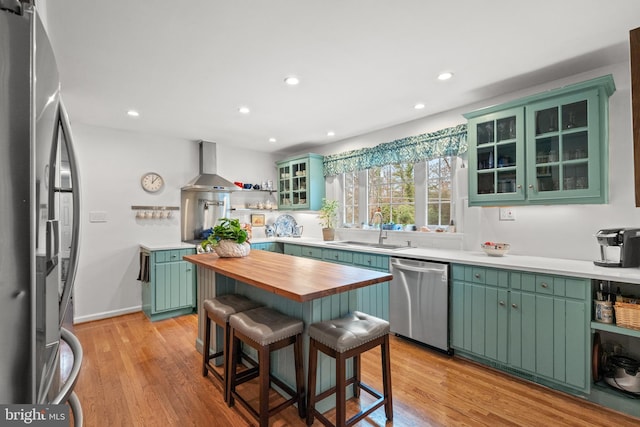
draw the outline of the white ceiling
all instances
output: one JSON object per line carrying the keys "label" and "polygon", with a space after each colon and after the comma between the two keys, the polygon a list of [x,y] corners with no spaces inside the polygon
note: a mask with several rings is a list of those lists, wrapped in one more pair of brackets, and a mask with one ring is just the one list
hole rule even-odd
{"label": "white ceiling", "polygon": [[[166,135],[195,140],[201,139],[269,152],[294,151],[303,146],[326,143],[402,123],[612,63],[628,61],[628,32],[640,25],[640,0],[542,0],[523,2],[508,0],[446,0],[439,2],[424,0],[184,0],[51,0],[46,2],[47,22],[59,63],[63,94],[72,122]],[[288,87],[282,80],[291,73],[301,78],[300,86]],[[442,83],[435,77],[444,70],[456,73],[452,80]],[[128,109],[138,109],[140,116],[134,119],[125,115]],[[248,116],[237,113],[242,104],[252,109]],[[412,108],[418,101],[427,105],[422,111]],[[335,131],[335,138],[326,137],[329,130]]]}

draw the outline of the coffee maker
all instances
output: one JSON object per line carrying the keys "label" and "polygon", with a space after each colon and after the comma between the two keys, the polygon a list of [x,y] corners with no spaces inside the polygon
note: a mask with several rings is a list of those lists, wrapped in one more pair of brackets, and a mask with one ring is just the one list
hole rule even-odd
{"label": "coffee maker", "polygon": [[594,261],[595,265],[606,267],[636,267],[640,266],[640,228],[617,228],[613,229],[603,229],[598,231],[595,236],[600,246],[601,259]]}

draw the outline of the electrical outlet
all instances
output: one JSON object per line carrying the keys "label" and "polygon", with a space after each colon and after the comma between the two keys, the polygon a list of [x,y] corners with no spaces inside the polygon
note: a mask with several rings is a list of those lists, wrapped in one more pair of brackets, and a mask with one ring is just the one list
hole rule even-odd
{"label": "electrical outlet", "polygon": [[502,208],[499,208],[499,220],[502,221],[514,221],[516,218],[514,209],[510,207],[506,207]]}

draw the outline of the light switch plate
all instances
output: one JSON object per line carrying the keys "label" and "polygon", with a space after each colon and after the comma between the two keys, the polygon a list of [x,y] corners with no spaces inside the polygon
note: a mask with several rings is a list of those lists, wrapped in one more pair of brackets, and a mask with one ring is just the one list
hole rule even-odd
{"label": "light switch plate", "polygon": [[514,221],[516,218],[514,209],[510,207],[503,207],[499,208],[499,220],[502,221]]}
{"label": "light switch plate", "polygon": [[104,211],[93,211],[89,212],[89,221],[93,223],[100,222],[107,222],[107,213]]}

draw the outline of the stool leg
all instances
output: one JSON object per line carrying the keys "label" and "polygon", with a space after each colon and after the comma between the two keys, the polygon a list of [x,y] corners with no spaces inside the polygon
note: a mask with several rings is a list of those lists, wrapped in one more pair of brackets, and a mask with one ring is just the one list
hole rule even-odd
{"label": "stool leg", "polygon": [[392,392],[391,381],[390,358],[390,354],[389,337],[387,334],[381,347],[382,360],[383,368],[383,392],[386,399],[385,408],[385,415],[388,420],[393,420]]}
{"label": "stool leg", "polygon": [[346,360],[343,353],[337,353],[336,356],[336,427],[344,427],[346,424]]}
{"label": "stool leg", "polygon": [[294,361],[296,377],[296,386],[298,397],[297,401],[299,417],[304,419],[306,415],[306,399],[304,386],[304,382],[302,352],[302,335],[298,334],[295,339],[294,348]]}
{"label": "stool leg", "polygon": [[360,396],[361,371],[360,354],[353,357],[353,375],[355,379],[353,386],[353,391],[354,397],[359,398]]}
{"label": "stool leg", "polygon": [[270,376],[270,349],[268,345],[266,346],[261,346],[258,352],[259,374],[260,391],[259,392],[259,415],[260,419],[259,421],[260,427],[268,427],[269,415],[269,398]]}
{"label": "stool leg", "polygon": [[210,351],[210,346],[211,324],[211,320],[207,315],[205,322],[205,334],[203,346],[203,358],[202,371],[202,375],[206,377],[208,374],[207,364],[208,362]]}
{"label": "stool leg", "polygon": [[308,385],[307,416],[306,424],[309,426],[313,425],[316,393],[316,375],[318,354],[314,339],[310,337],[309,352],[308,376],[307,387]]}
{"label": "stool leg", "polygon": [[227,376],[225,381],[225,385],[227,389],[226,393],[227,397],[227,406],[230,407],[234,406],[234,399],[233,392],[235,392],[235,388],[237,365],[237,355],[238,349],[240,345],[239,340],[235,337],[234,332],[232,328],[230,328],[230,347],[228,356],[225,357],[230,363],[227,372],[228,376]]}
{"label": "stool leg", "polygon": [[223,383],[224,391],[223,393],[224,397],[224,401],[227,402],[229,397],[229,389],[228,384],[229,380],[230,364],[229,350],[230,346],[230,327],[228,321],[227,321],[224,328],[223,351],[223,364],[224,362],[223,371]]}

